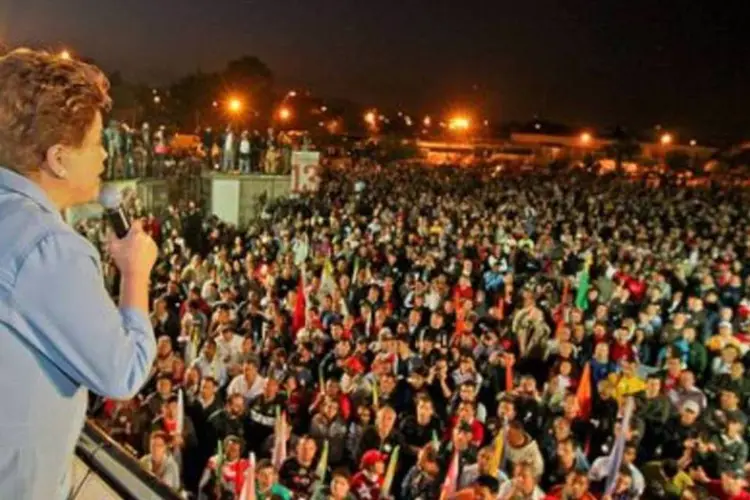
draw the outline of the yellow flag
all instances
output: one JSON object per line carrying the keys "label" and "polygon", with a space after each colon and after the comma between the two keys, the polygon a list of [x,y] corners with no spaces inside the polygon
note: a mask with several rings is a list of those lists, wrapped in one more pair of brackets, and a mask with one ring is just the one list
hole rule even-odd
{"label": "yellow flag", "polygon": [[501,427],[494,442],[494,447],[492,459],[490,463],[489,470],[493,477],[497,477],[501,465],[504,443],[504,431]]}

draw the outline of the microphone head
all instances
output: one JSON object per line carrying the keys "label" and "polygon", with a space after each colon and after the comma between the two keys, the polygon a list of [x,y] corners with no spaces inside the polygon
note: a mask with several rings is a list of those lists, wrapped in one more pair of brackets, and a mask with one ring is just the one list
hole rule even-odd
{"label": "microphone head", "polygon": [[105,186],[101,191],[99,197],[99,203],[106,209],[119,209],[121,202],[121,198],[119,190],[113,186]]}

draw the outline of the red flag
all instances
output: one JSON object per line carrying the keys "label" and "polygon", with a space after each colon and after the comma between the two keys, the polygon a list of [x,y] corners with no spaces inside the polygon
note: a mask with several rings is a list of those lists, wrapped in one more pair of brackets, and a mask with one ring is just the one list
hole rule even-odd
{"label": "red flag", "polygon": [[448,469],[446,475],[443,485],[442,484],[440,499],[445,500],[454,495],[458,487],[458,480],[459,458],[458,451],[456,450],[453,455]]}
{"label": "red flag", "polygon": [[583,419],[589,419],[592,407],[592,384],[590,363],[586,363],[576,392],[576,397],[579,407],[579,416]]}
{"label": "red flag", "polygon": [[454,289],[453,300],[454,308],[456,317],[455,329],[454,334],[460,334],[464,332],[465,326],[465,316],[462,303],[461,296],[458,286]]}
{"label": "red flag", "polygon": [[305,327],[306,317],[306,300],[304,286],[302,276],[300,276],[297,289],[297,295],[292,318],[292,334],[295,335],[300,330]]}
{"label": "red flag", "polygon": [[565,323],[565,314],[569,291],[569,284],[568,280],[565,280],[560,303],[558,314],[556,329],[555,333],[559,332]]}

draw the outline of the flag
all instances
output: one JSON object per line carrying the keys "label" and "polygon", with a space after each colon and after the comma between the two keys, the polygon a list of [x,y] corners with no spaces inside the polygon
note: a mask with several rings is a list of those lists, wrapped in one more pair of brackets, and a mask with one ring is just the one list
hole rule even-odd
{"label": "flag", "polygon": [[334,270],[333,265],[330,258],[326,258],[324,263],[323,270],[321,277],[321,281],[319,293],[319,297],[324,297],[327,295],[332,293],[337,287],[334,276]]}
{"label": "flag", "polygon": [[193,323],[190,329],[190,335],[188,347],[188,355],[189,359],[188,363],[192,363],[198,357],[199,351],[200,337],[197,324]]}
{"label": "flag", "polygon": [[579,416],[584,420],[589,419],[592,407],[592,383],[590,362],[586,362],[578,386],[576,393],[576,398],[578,402],[579,410]]}
{"label": "flag", "polygon": [[256,466],[254,453],[252,451],[249,456],[249,464],[246,473],[244,482],[239,499],[240,500],[256,500],[255,477],[255,470]]}
{"label": "flag", "polygon": [[460,293],[458,285],[454,288],[453,301],[456,318],[454,334],[461,334],[465,329],[465,312],[464,312]]}
{"label": "flag", "polygon": [[376,377],[372,386],[372,399],[373,407],[377,409],[379,406],[379,404],[378,381]]}
{"label": "flag", "polygon": [[501,427],[494,441],[493,454],[492,458],[490,462],[489,469],[490,474],[494,477],[498,477],[498,473],[501,467],[503,455],[504,447],[505,432],[503,427]]}
{"label": "flag", "polygon": [[386,473],[381,490],[381,498],[388,498],[388,494],[392,485],[395,476],[399,455],[400,446],[396,446],[390,457],[389,463],[387,468]]}
{"label": "flag", "polygon": [[287,445],[286,434],[286,425],[287,425],[285,412],[280,412],[277,405],[276,414],[276,421],[274,439],[274,444],[271,461],[274,469],[278,472],[286,458],[287,454],[286,443]]}
{"label": "flag", "polygon": [[316,481],[315,485],[312,490],[313,492],[321,490],[325,487],[325,481],[327,473],[328,465],[328,461],[329,447],[328,440],[325,440],[321,454],[316,469]]}
{"label": "flag", "polygon": [[222,480],[222,473],[224,458],[222,441],[220,439],[217,443],[216,462],[216,469],[215,469],[217,485],[220,485]]}
{"label": "flag", "polygon": [[589,275],[590,261],[587,261],[584,265],[584,267],[579,276],[577,291],[575,302],[575,306],[580,309],[586,311],[589,305],[588,303]]}
{"label": "flag", "polygon": [[564,282],[559,311],[559,315],[556,326],[555,333],[559,332],[565,324],[566,318],[565,310],[568,298],[569,290],[569,281],[566,279]]}
{"label": "flag", "polygon": [[303,278],[301,273],[299,280],[297,290],[297,298],[294,307],[292,318],[292,332],[294,336],[300,330],[305,327],[306,319],[306,301]]}
{"label": "flag", "polygon": [[628,397],[625,403],[625,407],[620,432],[616,439],[612,450],[609,456],[607,476],[605,491],[605,495],[612,495],[616,486],[616,482],[622,462],[626,441],[634,406],[634,397]]}
{"label": "flag", "polygon": [[357,284],[358,275],[360,267],[360,260],[359,256],[355,257],[355,258],[352,275],[351,276],[351,282],[352,286]]}
{"label": "flag", "polygon": [[446,500],[456,493],[458,485],[459,459],[458,450],[455,450],[454,452],[441,489],[440,500]]}
{"label": "flag", "polygon": [[505,354],[505,391],[509,393],[513,390],[514,382],[514,374],[513,367],[512,354]]}
{"label": "flag", "polygon": [[506,298],[505,294],[502,294],[498,300],[498,305],[497,303],[498,311],[498,319],[502,321],[505,317],[505,310]]}
{"label": "flag", "polygon": [[432,445],[437,453],[440,449],[440,440],[438,436],[437,431],[433,430],[432,433]]}
{"label": "flag", "polygon": [[176,419],[177,420],[176,427],[176,431],[179,436],[183,436],[184,422],[184,398],[183,391],[181,388],[178,392],[177,412]]}
{"label": "flag", "polygon": [[319,389],[323,398],[325,395],[325,380],[323,366],[321,363],[318,370],[319,374]]}

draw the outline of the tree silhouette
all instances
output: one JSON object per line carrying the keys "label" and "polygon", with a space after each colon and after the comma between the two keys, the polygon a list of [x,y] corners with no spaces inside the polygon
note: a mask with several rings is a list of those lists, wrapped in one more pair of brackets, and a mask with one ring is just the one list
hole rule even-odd
{"label": "tree silhouette", "polygon": [[665,163],[670,172],[675,173],[684,173],[692,170],[693,162],[689,154],[683,151],[669,151],[665,156]]}
{"label": "tree silhouette", "polygon": [[641,147],[637,140],[629,134],[621,127],[617,127],[612,135],[614,140],[609,145],[605,147],[605,152],[606,156],[615,160],[616,173],[622,172],[622,162],[635,160],[641,153]]}

